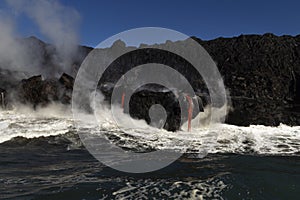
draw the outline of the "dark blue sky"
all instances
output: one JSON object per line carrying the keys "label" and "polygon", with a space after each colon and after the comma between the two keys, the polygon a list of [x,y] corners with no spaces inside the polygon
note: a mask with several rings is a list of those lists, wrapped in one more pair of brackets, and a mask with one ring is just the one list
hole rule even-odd
{"label": "dark blue sky", "polygon": [[[292,35],[300,34],[300,1],[287,1],[239,0],[206,0],[208,1],[176,0],[133,0],[109,0],[105,1],[93,0],[62,0],[61,3],[74,8],[80,13],[81,17],[80,34],[81,44],[94,46],[106,38],[115,34],[132,28],[152,26],[168,28],[176,30],[191,36],[196,36],[205,40],[220,37],[228,37],[237,36],[241,34],[260,34],[270,32],[279,35],[287,34]],[[22,36],[35,35],[43,39],[36,26],[26,18],[18,19],[18,29]],[[5,6],[3,2],[0,5]]]}

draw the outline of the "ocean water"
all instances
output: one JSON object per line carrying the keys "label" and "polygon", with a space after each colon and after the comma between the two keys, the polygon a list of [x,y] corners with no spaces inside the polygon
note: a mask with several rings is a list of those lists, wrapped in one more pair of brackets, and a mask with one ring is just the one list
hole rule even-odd
{"label": "ocean water", "polygon": [[[283,124],[277,127],[270,127],[258,125],[253,125],[249,127],[241,127],[224,124],[218,124],[210,127],[210,134],[207,135],[207,128],[193,128],[192,132],[180,131],[174,133],[161,130],[155,131],[151,128],[127,130],[125,133],[109,121],[89,130],[91,134],[97,134],[97,129],[105,133],[112,142],[124,148],[136,150],[172,148],[176,151],[184,150],[184,154],[169,166],[157,171],[139,174],[120,172],[104,165],[92,156],[86,149],[79,138],[71,115],[65,112],[57,113],[51,113],[51,108],[39,112],[23,111],[0,111],[0,199],[273,199],[299,199],[300,193],[300,127],[290,127]],[[203,148],[207,155],[203,158]],[[136,123],[144,123],[140,121]]]}

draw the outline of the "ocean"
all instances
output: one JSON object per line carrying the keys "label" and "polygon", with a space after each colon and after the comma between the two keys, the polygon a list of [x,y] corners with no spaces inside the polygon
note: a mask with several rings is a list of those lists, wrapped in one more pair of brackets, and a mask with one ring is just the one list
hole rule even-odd
{"label": "ocean", "polygon": [[[138,130],[132,130],[126,134],[116,127],[105,124],[99,127],[113,142],[124,148],[138,150],[159,149],[171,141],[177,145],[167,147],[176,150],[185,149],[183,155],[169,166],[153,172],[143,173],[131,173],[121,172],[104,165],[91,155],[82,143],[77,133],[73,118],[67,113],[52,114],[50,108],[41,112],[34,112],[27,110],[21,110],[0,111],[0,199],[160,199],[292,199],[299,199],[300,193],[300,126],[291,127],[283,124],[277,127],[272,127],[257,125],[242,127],[225,124],[219,124],[211,128],[212,136],[216,140],[209,144],[204,144],[202,131],[206,128],[195,128],[190,132],[183,131],[173,132],[168,132],[164,130],[157,130],[155,134],[151,134],[152,129]],[[207,155],[203,157],[203,149],[204,145]],[[95,130],[90,130],[91,134],[95,134]]]}

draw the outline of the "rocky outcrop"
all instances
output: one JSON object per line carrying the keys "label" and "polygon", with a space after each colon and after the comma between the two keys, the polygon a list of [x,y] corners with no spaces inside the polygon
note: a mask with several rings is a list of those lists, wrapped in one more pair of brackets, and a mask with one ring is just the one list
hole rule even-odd
{"label": "rocky outcrop", "polygon": [[22,80],[14,92],[15,92],[14,99],[24,104],[31,105],[35,108],[38,106],[45,106],[52,102],[60,102],[64,104],[70,104],[71,100],[72,91],[74,80],[72,77],[64,73],[59,79],[54,78],[50,79],[45,79],[45,81],[41,75],[31,77],[31,78]]}

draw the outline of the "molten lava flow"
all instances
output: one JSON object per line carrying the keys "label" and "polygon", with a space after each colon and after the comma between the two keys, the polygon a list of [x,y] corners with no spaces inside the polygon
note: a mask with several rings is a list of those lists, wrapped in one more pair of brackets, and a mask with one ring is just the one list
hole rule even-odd
{"label": "molten lava flow", "polygon": [[122,97],[121,103],[121,107],[124,108],[125,94],[125,92],[123,92]]}
{"label": "molten lava flow", "polygon": [[190,96],[186,95],[186,97],[188,101],[189,104],[188,109],[188,131],[191,131],[191,122],[193,110],[193,102]]}

